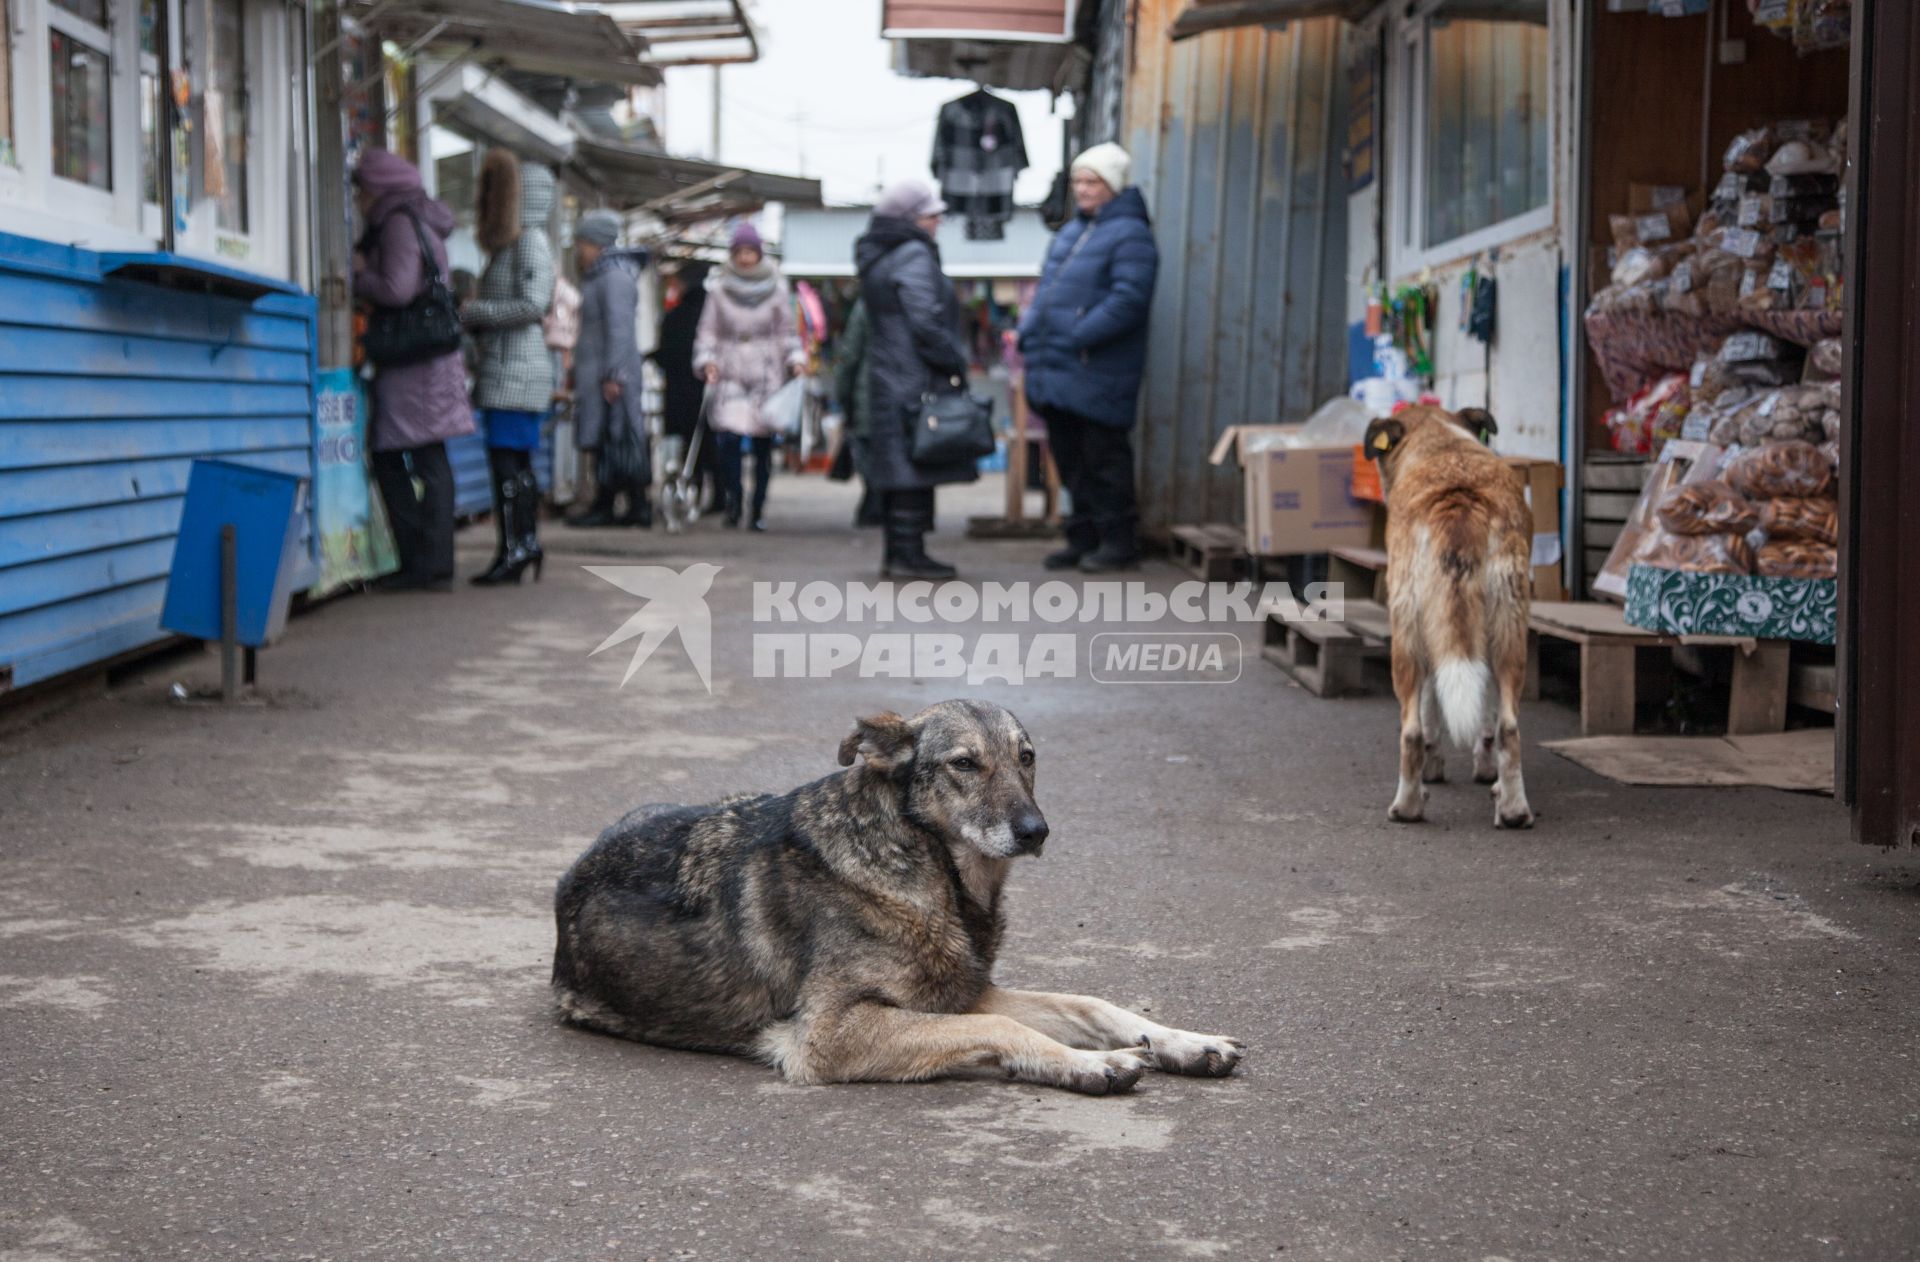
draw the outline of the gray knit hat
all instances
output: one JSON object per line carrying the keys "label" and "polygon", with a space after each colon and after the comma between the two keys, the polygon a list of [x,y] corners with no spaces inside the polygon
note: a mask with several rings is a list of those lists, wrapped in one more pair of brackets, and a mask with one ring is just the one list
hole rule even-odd
{"label": "gray knit hat", "polygon": [[584,242],[603,248],[611,247],[618,241],[622,227],[622,220],[619,214],[611,209],[599,208],[583,213],[574,231],[575,242]]}

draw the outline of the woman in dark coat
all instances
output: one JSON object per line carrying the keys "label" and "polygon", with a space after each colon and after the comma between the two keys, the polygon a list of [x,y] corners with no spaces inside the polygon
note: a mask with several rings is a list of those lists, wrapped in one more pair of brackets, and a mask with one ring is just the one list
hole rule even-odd
{"label": "woman in dark coat", "polygon": [[[456,350],[415,364],[379,369],[373,383],[370,434],[371,462],[399,551],[400,569],[375,584],[383,590],[448,590],[454,571],[454,485],[444,440],[472,433],[474,425],[460,352]],[[364,154],[352,178],[366,228],[358,246],[352,287],[357,301],[388,307],[408,307],[428,284],[422,237],[442,278],[449,277],[445,240],[457,221],[446,205],[425,196],[419,171],[403,158],[380,148]],[[414,490],[417,478],[425,496]]]}
{"label": "woman in dark coat", "polygon": [[[697,334],[706,299],[706,282],[710,269],[707,263],[696,260],[683,264],[677,272],[679,298],[661,319],[657,347],[649,356],[660,369],[663,380],[663,428],[667,434],[680,438],[683,452],[696,430],[707,387],[703,376],[693,368]],[[696,472],[707,500],[718,492],[717,443],[710,434],[704,439],[697,457]]]}
{"label": "woman in dark coat", "polygon": [[1147,344],[1148,318],[1159,260],[1144,197],[1129,182],[1129,158],[1118,145],[1102,144],[1076,157],[1071,168],[1071,186],[1077,212],[1052,243],[1036,295],[1020,323],[1027,399],[1045,420],[1050,446],[1070,495],[1070,513],[1064,523],[1068,547],[1046,557],[1046,567],[1098,573],[1137,567],[1135,468],[1129,432],[1135,421]]}
{"label": "woman in dark coat", "polygon": [[876,205],[868,232],[856,242],[855,257],[870,325],[867,365],[870,406],[868,483],[883,496],[886,540],[882,576],[937,579],[954,577],[956,570],[927,556],[923,537],[934,525],[934,489],[937,485],[977,480],[979,470],[972,460],[934,466],[915,464],[911,458],[910,426],[924,392],[937,380],[964,381],[968,366],[959,337],[960,306],[951,281],[944,275],[933,236],[946,206],[926,185],[910,180],[888,190]]}

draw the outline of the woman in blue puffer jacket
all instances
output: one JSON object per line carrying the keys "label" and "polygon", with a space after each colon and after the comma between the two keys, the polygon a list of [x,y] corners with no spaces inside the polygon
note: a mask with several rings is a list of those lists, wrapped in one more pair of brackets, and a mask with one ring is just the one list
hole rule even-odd
{"label": "woman in blue puffer jacket", "polygon": [[1135,471],[1130,439],[1146,353],[1148,317],[1157,274],[1158,255],[1144,198],[1129,182],[1130,158],[1117,144],[1101,144],[1078,156],[1071,167],[1071,186],[1078,214],[1054,238],[1035,297],[1021,323],[1020,344],[1026,358],[1026,398],[1046,423],[1049,443],[1072,502],[1064,524],[1068,546],[1046,557],[1046,567],[1098,573],[1137,567]]}

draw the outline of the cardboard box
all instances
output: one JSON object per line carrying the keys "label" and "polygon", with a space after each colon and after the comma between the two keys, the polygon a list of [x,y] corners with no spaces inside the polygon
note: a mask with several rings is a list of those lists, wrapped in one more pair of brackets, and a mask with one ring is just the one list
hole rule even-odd
{"label": "cardboard box", "polygon": [[1217,466],[1236,452],[1244,483],[1247,549],[1253,555],[1270,556],[1323,553],[1334,547],[1363,547],[1369,544],[1372,507],[1351,495],[1352,447],[1295,448],[1278,445],[1280,438],[1300,426],[1250,425],[1230,427],[1222,434],[1209,459]]}

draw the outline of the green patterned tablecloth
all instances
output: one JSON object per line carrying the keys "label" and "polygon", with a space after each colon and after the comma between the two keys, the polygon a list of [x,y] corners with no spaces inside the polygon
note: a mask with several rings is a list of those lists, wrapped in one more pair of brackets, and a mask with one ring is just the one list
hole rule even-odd
{"label": "green patterned tablecloth", "polygon": [[1732,635],[1834,644],[1837,609],[1836,581],[1685,572],[1634,564],[1628,578],[1624,617],[1630,625],[1668,634]]}

